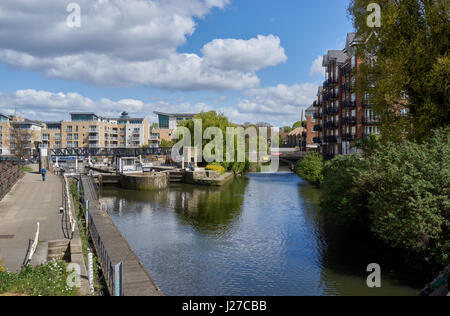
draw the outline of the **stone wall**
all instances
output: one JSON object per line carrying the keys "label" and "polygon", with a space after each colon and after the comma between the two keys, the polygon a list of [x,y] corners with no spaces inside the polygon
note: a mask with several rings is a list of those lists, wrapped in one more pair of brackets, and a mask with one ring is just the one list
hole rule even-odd
{"label": "stone wall", "polygon": [[168,187],[169,183],[169,173],[165,172],[160,172],[158,173],[147,174],[141,175],[133,174],[121,175],[120,183],[122,188],[127,189],[139,191],[152,191],[164,189]]}

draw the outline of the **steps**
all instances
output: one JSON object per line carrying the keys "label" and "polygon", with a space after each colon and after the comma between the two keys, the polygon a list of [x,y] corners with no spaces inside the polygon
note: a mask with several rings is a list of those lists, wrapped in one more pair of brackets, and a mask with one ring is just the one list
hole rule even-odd
{"label": "steps", "polygon": [[182,171],[171,171],[169,172],[170,178],[170,182],[182,182],[184,178],[184,175]]}
{"label": "steps", "polygon": [[70,261],[70,241],[68,240],[59,240],[55,241],[52,241],[48,242],[47,261],[58,260],[65,260],[69,259]]}

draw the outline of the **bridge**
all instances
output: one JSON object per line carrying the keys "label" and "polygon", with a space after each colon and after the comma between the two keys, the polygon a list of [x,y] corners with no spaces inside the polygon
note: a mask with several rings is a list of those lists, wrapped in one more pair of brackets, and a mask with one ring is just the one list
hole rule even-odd
{"label": "bridge", "polygon": [[171,148],[66,148],[62,149],[49,149],[49,155],[56,157],[85,157],[92,156],[125,157],[133,157],[153,155],[163,156],[166,155],[170,155],[172,150]]}

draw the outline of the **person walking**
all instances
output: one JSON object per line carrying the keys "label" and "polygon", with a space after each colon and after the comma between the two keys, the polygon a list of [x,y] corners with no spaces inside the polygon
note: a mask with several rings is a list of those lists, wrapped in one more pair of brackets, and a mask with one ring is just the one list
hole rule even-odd
{"label": "person walking", "polygon": [[46,172],[47,172],[45,168],[44,167],[41,171],[42,177],[42,179],[45,183],[46,179]]}

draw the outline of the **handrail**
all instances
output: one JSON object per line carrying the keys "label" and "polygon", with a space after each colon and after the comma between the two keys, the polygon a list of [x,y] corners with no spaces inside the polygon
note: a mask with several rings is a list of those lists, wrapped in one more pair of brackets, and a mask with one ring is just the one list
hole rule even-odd
{"label": "handrail", "polygon": [[34,241],[30,249],[29,255],[25,265],[28,265],[31,261],[37,249],[38,244],[39,240],[40,228],[40,224],[38,221],[37,226],[37,230],[36,232]]}

